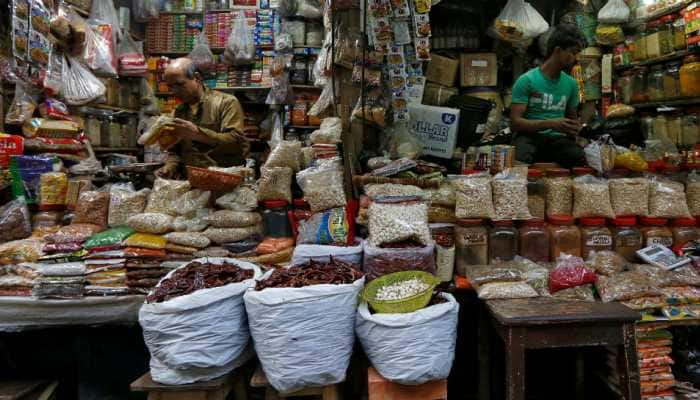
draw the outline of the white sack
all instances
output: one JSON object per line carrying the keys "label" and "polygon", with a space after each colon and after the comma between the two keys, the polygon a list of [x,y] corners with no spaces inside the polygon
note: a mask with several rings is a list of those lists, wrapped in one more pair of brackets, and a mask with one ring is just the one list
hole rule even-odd
{"label": "white sack", "polygon": [[291,263],[293,266],[307,264],[312,260],[316,262],[326,263],[330,262],[331,257],[335,260],[354,265],[361,270],[363,253],[363,241],[357,238],[353,246],[343,246],[321,245],[303,244],[295,246]]}

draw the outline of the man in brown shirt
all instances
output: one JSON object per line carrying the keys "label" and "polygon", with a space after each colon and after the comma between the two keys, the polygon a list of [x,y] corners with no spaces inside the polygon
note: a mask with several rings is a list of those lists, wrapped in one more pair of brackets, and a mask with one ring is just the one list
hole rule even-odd
{"label": "man in brown shirt", "polygon": [[207,167],[212,166],[228,167],[243,164],[251,148],[243,133],[244,115],[240,103],[234,96],[205,88],[202,81],[202,77],[190,59],[180,58],[173,61],[165,71],[164,78],[173,94],[184,102],[173,111],[174,122],[172,126],[174,135],[178,136],[180,140],[177,145],[170,149],[168,159],[163,167],[155,172],[158,177],[171,178],[183,171],[185,166]]}

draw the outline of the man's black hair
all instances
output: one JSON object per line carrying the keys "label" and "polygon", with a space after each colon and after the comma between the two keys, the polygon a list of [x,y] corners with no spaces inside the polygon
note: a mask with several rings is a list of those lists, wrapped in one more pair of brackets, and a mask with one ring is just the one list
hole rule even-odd
{"label": "man's black hair", "polygon": [[563,49],[567,49],[575,47],[582,49],[585,47],[585,40],[577,26],[570,24],[562,24],[557,26],[550,36],[547,43],[547,59],[553,54],[556,47]]}

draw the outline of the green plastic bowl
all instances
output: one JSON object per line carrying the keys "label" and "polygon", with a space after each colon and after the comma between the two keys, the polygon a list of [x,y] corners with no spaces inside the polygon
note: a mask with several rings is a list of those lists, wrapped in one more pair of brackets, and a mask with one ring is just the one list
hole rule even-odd
{"label": "green plastic bowl", "polygon": [[[440,282],[438,278],[431,274],[423,271],[402,271],[382,276],[368,283],[361,293],[361,298],[370,304],[373,310],[379,313],[408,313],[416,311],[426,306],[430,301],[434,289]],[[416,278],[429,285],[429,288],[418,294],[404,299],[396,300],[376,300],[376,295],[380,288],[396,283],[409,280]]]}

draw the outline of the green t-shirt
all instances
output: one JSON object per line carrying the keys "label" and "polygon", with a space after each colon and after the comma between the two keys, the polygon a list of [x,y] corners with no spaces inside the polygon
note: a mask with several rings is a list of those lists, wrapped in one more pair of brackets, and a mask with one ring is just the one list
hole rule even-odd
{"label": "green t-shirt", "polygon": [[[567,107],[576,108],[579,104],[579,93],[578,84],[574,78],[562,71],[558,79],[553,80],[543,75],[539,67],[535,67],[518,78],[512,89],[512,104],[526,104],[527,108],[523,118],[531,120],[547,120],[564,118]],[[540,132],[549,136],[560,136],[564,134],[550,129]]]}

